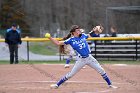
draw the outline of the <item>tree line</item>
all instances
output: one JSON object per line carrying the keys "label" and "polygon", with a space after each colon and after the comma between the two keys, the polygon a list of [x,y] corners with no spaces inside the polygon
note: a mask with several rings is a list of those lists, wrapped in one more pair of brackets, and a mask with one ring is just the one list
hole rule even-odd
{"label": "tree line", "polygon": [[[138,0],[87,0],[0,0],[1,4],[0,13],[1,14],[0,18],[3,19],[1,23],[1,28],[6,28],[13,22],[17,22],[21,27],[22,30],[23,28],[23,33],[28,33],[33,36],[39,36],[39,33],[40,29],[44,29],[43,30],[52,32],[52,33],[57,31],[57,29],[68,31],[71,25],[75,24],[79,25],[87,31],[89,31],[96,25],[102,24],[106,29],[106,11],[107,7],[111,7],[130,6],[140,6],[140,1]],[[138,11],[134,11],[137,13],[130,12],[110,11],[109,19],[108,23],[108,27],[113,26],[111,25],[116,26],[117,29],[118,27],[119,33],[138,33],[138,29],[140,28],[140,22],[139,24],[140,16],[140,12]],[[108,32],[109,34],[109,31],[104,31],[104,33]],[[136,26],[134,30],[133,27]]]}

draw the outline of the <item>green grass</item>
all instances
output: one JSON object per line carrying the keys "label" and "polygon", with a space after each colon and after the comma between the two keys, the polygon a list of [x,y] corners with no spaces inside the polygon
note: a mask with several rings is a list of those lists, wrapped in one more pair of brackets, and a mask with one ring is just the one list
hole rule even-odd
{"label": "green grass", "polygon": [[50,42],[49,41],[47,42],[31,42],[30,45],[29,50],[34,53],[36,54],[49,55],[56,55],[58,52],[58,47]]}
{"label": "green grass", "polygon": [[[20,64],[65,64],[65,60],[61,60],[63,61],[32,61],[26,62],[28,61],[22,61],[18,63]],[[140,61],[99,61],[100,64],[123,64],[136,65],[140,65]],[[0,64],[9,64],[9,61],[0,61]],[[74,61],[71,61],[71,64],[74,64]]]}
{"label": "green grass", "polygon": [[[26,61],[20,61],[19,64],[64,64],[65,62],[65,60],[61,60],[63,61],[28,61],[30,62]],[[0,61],[0,65],[5,64],[9,64],[11,62],[7,61]],[[75,61],[71,61],[71,64],[75,63],[73,62]]]}
{"label": "green grass", "polygon": [[9,64],[9,61],[0,61],[0,64]]}

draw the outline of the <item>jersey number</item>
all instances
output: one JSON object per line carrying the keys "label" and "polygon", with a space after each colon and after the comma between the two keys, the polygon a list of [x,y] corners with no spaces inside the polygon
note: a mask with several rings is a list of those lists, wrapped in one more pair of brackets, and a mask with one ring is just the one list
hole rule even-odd
{"label": "jersey number", "polygon": [[83,44],[79,44],[79,48],[80,46],[79,50],[80,49],[85,48],[85,43],[81,43]]}

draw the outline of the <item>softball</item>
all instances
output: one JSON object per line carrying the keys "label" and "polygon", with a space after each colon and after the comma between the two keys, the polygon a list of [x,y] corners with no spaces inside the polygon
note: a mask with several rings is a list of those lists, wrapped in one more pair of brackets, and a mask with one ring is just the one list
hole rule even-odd
{"label": "softball", "polygon": [[48,33],[46,33],[45,36],[46,38],[50,38],[52,36]]}

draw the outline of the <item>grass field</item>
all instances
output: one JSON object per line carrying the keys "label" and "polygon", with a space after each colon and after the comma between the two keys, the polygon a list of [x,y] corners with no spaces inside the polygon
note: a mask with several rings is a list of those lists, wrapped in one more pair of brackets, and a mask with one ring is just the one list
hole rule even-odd
{"label": "grass field", "polygon": [[[63,61],[28,61],[30,62],[26,61],[19,62],[19,64],[65,64],[65,60],[61,60]],[[100,64],[129,64],[132,65],[130,64],[140,65],[140,61],[99,61]],[[0,64],[9,64],[9,61],[0,61]],[[74,64],[74,61],[71,61],[71,64]]]}
{"label": "grass field", "polygon": [[30,45],[29,50],[34,53],[36,54],[49,55],[56,55],[58,52],[59,51],[57,46],[48,41],[49,42],[31,42]]}

